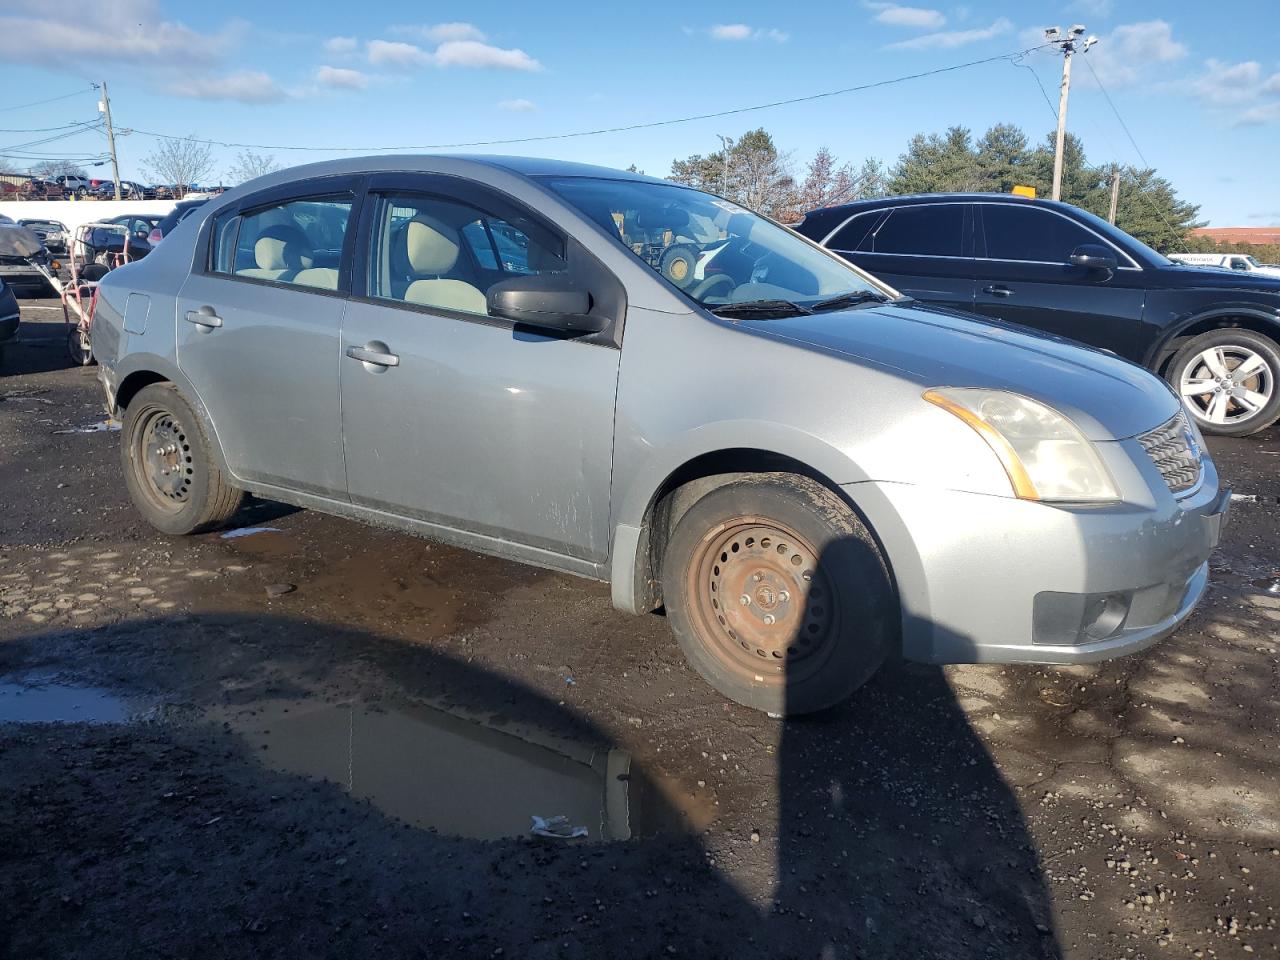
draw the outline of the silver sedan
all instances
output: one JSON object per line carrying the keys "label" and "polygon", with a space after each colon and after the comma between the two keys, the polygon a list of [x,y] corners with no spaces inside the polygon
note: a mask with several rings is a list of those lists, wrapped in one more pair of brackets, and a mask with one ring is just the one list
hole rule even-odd
{"label": "silver sedan", "polygon": [[208,201],[146,259],[111,272],[102,284],[92,339],[110,409],[121,417],[124,481],[139,511],[169,534],[203,532],[231,519],[245,492],[418,533],[479,551],[610,582],[615,607],[636,614],[662,609],[691,665],[729,698],[774,713],[822,710],[850,695],[891,653],[929,662],[1077,663],[1138,651],[1174,630],[1201,597],[1229,498],[1178,399],[1158,378],[1113,356],[913,301],[793,233],[727,200],[641,175],[565,163],[514,158],[384,157],[327,162],[272,174]]}

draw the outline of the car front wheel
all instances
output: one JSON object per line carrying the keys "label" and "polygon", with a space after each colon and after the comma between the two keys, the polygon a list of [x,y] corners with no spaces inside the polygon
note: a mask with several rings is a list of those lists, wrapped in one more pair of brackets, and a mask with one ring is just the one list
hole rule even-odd
{"label": "car front wheel", "polygon": [[679,519],[665,553],[662,582],[667,617],[685,655],[697,672],[722,694],[742,704],[777,715],[799,715],[824,709],[845,700],[877,670],[900,635],[893,592],[883,559],[869,531],[845,504],[821,484],[801,476],[771,473],[748,476],[707,493]]}
{"label": "car front wheel", "polygon": [[1193,338],[1179,350],[1169,368],[1169,380],[1185,401],[1200,428],[1206,433],[1230,436],[1243,436],[1262,430],[1280,418],[1280,347],[1266,336],[1239,327],[1209,331]]}

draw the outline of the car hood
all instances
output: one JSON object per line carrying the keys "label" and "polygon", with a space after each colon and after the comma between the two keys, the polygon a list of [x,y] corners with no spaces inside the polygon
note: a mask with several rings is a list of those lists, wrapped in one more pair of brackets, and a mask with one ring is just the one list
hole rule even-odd
{"label": "car hood", "polygon": [[1280,273],[1275,274],[1259,271],[1244,272],[1215,267],[1173,264],[1157,266],[1161,280],[1161,286],[1183,289],[1204,288],[1242,290],[1280,294]]}
{"label": "car hood", "polygon": [[27,258],[39,255],[43,248],[39,237],[28,228],[14,224],[0,224],[0,256]]}
{"label": "car hood", "polygon": [[1107,353],[1008,324],[950,310],[914,304],[892,304],[746,323],[758,333],[900,370],[923,389],[943,386],[1006,389],[1040,401],[1069,416],[1091,440],[1121,440],[1152,429],[1175,415],[1181,405],[1165,383],[1138,366]]}

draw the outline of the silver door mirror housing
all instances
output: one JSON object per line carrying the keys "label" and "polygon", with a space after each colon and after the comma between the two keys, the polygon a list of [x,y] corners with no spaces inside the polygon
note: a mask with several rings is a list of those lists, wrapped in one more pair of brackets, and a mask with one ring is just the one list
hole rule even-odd
{"label": "silver door mirror housing", "polygon": [[488,315],[522,324],[573,334],[599,333],[607,324],[609,318],[590,314],[591,298],[589,292],[564,273],[549,273],[538,275],[518,276],[493,284],[486,295]]}

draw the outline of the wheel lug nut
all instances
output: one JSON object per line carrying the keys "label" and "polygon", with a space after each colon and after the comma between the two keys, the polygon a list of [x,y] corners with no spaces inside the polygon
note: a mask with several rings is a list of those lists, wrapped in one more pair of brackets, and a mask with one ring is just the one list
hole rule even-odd
{"label": "wheel lug nut", "polygon": [[779,593],[779,601],[784,603],[790,600],[790,596],[789,592],[784,590]]}
{"label": "wheel lug nut", "polygon": [[744,606],[749,606],[751,603],[751,597],[747,594],[743,594],[740,598],[740,603]]}
{"label": "wheel lug nut", "polygon": [[775,617],[771,614],[766,614],[763,619],[764,623],[767,625],[773,625],[775,622]]}
{"label": "wheel lug nut", "polygon": [[762,580],[764,576],[758,572],[753,575],[753,581],[758,582]]}

